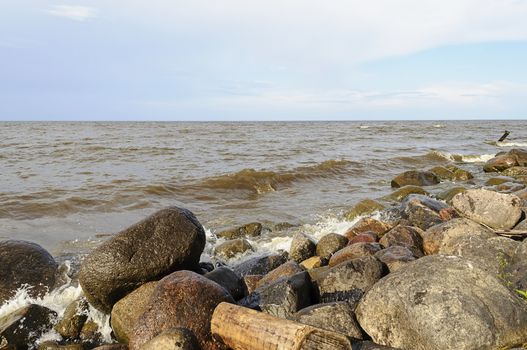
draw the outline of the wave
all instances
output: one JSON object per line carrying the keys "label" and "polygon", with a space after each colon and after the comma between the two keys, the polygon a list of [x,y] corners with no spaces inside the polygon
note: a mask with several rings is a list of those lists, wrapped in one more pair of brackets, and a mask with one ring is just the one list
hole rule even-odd
{"label": "wave", "polygon": [[294,169],[281,172],[250,169],[244,169],[235,173],[213,177],[206,179],[201,183],[200,187],[211,189],[230,190],[249,190],[260,194],[275,191],[282,186],[298,181],[309,180],[317,178],[326,178],[347,173],[353,173],[357,174],[360,170],[356,168],[352,169],[349,167],[353,162],[342,160],[330,160],[311,166],[299,167]]}
{"label": "wave", "polygon": [[410,157],[398,157],[397,159],[408,163],[417,164],[424,162],[447,162],[470,163],[483,163],[496,156],[493,154],[452,154],[452,153],[434,150],[422,155]]}
{"label": "wave", "polygon": [[504,141],[502,142],[494,142],[494,145],[498,147],[527,147],[527,142],[514,142]]}

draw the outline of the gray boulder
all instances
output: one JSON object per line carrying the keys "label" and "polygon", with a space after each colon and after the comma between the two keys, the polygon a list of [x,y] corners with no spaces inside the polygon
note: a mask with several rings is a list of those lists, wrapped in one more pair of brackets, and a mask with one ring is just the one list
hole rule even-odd
{"label": "gray boulder", "polygon": [[500,283],[498,279],[473,265],[469,260],[459,257],[436,255],[421,258],[409,264],[404,268],[388,275],[373,286],[361,300],[356,310],[356,314],[360,325],[376,343],[403,349],[422,350],[436,350],[459,349],[474,350],[497,349],[527,342],[527,304]]}
{"label": "gray boulder", "polygon": [[287,253],[283,252],[284,253],[275,253],[267,255],[255,257],[249,259],[244,261],[233,267],[234,272],[238,274],[243,277],[249,275],[264,275],[281,265],[287,261]]}
{"label": "gray boulder", "polygon": [[354,308],[347,302],[334,302],[332,303],[317,304],[303,309],[293,315],[292,319],[301,323],[343,334],[356,339],[363,339],[363,334],[355,318]]}
{"label": "gray boulder", "polygon": [[176,207],[171,207],[160,211],[114,236],[93,251],[82,263],[79,276],[79,281],[88,300],[92,305],[104,312],[110,312],[114,303],[139,286],[149,281],[156,280],[174,271],[184,269],[197,270],[200,257],[205,245],[205,234],[203,228],[194,215],[188,210]]}
{"label": "gray boulder", "polygon": [[390,272],[394,272],[407,264],[412,261],[416,260],[416,257],[411,250],[404,246],[396,245],[392,245],[387,248],[382,250],[381,250],[375,254],[375,257],[381,261],[382,263],[386,264]]}
{"label": "gray boulder", "polygon": [[30,285],[29,294],[33,297],[40,297],[53,288],[55,284],[55,277],[57,270],[57,264],[53,258],[47,251],[37,244],[31,242],[15,240],[0,241],[0,265],[1,269],[0,278],[0,306],[14,295],[17,290],[25,284]]}
{"label": "gray boulder", "polygon": [[483,189],[470,189],[462,193],[457,194],[452,200],[452,206],[464,216],[472,220],[486,225],[494,229],[508,230],[514,227],[520,219],[522,214],[522,201],[517,196],[510,194],[503,194]]}
{"label": "gray boulder", "polygon": [[331,233],[322,237],[318,242],[316,248],[316,255],[324,259],[328,259],[336,252],[346,246],[348,242],[348,238],[342,235],[335,233]]}
{"label": "gray boulder", "polygon": [[314,283],[317,288],[319,301],[323,303],[337,301],[348,301],[352,302],[360,299],[363,293],[378,281],[383,275],[385,271],[383,265],[379,260],[372,256],[366,256],[364,257],[346,261],[330,268],[325,269],[319,273],[313,275]]}
{"label": "gray boulder", "polygon": [[242,278],[232,270],[226,266],[222,266],[217,268],[212,271],[205,274],[204,277],[205,277],[215,282],[224,288],[230,293],[234,300],[238,300],[244,296],[244,284]]}

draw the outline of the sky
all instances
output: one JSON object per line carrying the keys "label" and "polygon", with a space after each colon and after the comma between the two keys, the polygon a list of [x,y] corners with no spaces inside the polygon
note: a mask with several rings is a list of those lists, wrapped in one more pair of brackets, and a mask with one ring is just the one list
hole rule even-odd
{"label": "sky", "polygon": [[525,119],[527,115],[527,0],[187,0],[1,0],[0,5],[0,120],[298,120],[485,119]]}

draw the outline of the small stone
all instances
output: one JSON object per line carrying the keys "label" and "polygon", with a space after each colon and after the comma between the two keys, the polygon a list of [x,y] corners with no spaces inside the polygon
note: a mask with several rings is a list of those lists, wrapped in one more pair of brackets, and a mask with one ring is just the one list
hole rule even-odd
{"label": "small stone", "polygon": [[220,238],[231,239],[249,237],[256,237],[261,235],[262,229],[262,224],[257,222],[253,222],[237,227],[226,230],[216,233],[216,236]]}
{"label": "small stone", "polygon": [[461,193],[466,191],[466,188],[462,187],[453,187],[453,188],[446,190],[442,192],[437,195],[437,198],[443,200],[449,204],[451,204],[452,199],[456,194]]}
{"label": "small stone", "polygon": [[234,239],[225,242],[215,247],[214,252],[215,255],[221,258],[230,259],[236,256],[244,253],[248,251],[254,251],[254,249],[250,243],[245,239]]}
{"label": "small stone", "polygon": [[413,194],[429,195],[429,193],[420,187],[418,186],[408,185],[403,187],[402,187],[397,190],[393,192],[389,195],[384,197],[386,200],[399,202],[405,199],[408,195]]}
{"label": "small stone", "polygon": [[263,256],[251,258],[233,267],[234,272],[242,276],[251,275],[264,275],[287,261],[287,253],[283,252],[281,253],[275,253]]}
{"label": "small stone", "polygon": [[327,260],[337,251],[345,247],[348,243],[348,239],[344,236],[335,233],[331,233],[326,235],[321,238],[317,244],[316,249],[316,255],[322,258]]}
{"label": "small stone", "polygon": [[312,240],[306,235],[302,233],[296,233],[293,237],[291,244],[289,256],[291,260],[293,260],[299,263],[315,255],[316,249],[316,243]]}
{"label": "small stone", "polygon": [[301,262],[300,265],[307,270],[309,270],[323,266],[327,264],[327,260],[324,259],[318,256],[314,256]]}
{"label": "small stone", "polygon": [[88,305],[87,301],[83,298],[79,298],[73,302],[65,309],[64,314],[61,320],[55,325],[54,329],[63,337],[69,339],[74,339],[78,338],[83,327],[88,317],[87,313]]}

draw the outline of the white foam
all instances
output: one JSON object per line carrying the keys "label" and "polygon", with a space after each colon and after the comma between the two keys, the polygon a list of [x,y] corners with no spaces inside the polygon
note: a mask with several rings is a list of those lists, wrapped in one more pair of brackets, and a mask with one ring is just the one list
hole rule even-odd
{"label": "white foam", "polygon": [[514,142],[505,141],[501,142],[496,142],[496,146],[501,147],[515,147],[513,146],[520,147],[527,147],[527,142]]}
{"label": "white foam", "polygon": [[444,128],[445,126],[441,124],[436,124],[432,126],[435,128]]}
{"label": "white foam", "polygon": [[[32,287],[25,285],[18,289],[13,297],[7,302],[0,307],[0,318],[1,318],[21,308],[33,304],[43,306],[57,313],[57,317],[53,323],[61,319],[67,306],[83,295],[82,288],[71,284],[71,281],[68,277],[66,283],[50,293],[46,293],[43,297],[31,297],[29,293]],[[112,332],[109,321],[109,315],[106,315],[95,309],[90,305],[87,313],[88,319],[94,322],[98,325],[104,342],[112,342],[111,333]],[[37,343],[49,340],[61,340],[60,335],[53,329],[41,336]],[[69,270],[69,262],[65,262],[66,266]]]}
{"label": "white foam", "polygon": [[[467,163],[483,163],[495,157],[495,154],[483,154],[481,155],[459,155],[459,158],[460,156],[462,162]],[[456,160],[454,155],[453,161],[454,160]]]}

